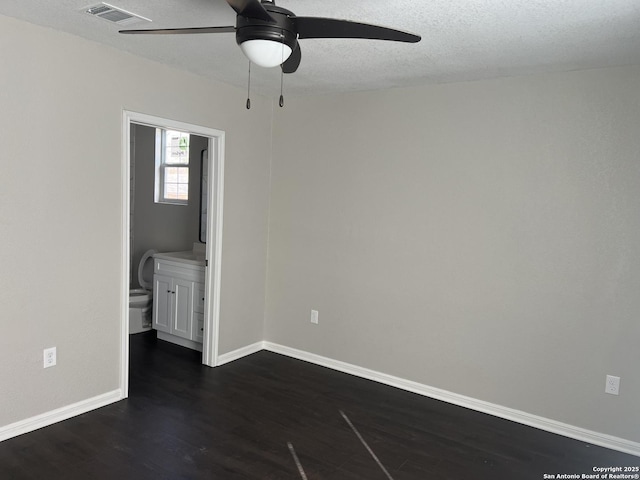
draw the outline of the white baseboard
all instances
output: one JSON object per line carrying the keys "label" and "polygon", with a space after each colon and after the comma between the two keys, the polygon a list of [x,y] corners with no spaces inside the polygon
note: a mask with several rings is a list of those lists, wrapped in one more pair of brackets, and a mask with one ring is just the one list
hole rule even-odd
{"label": "white baseboard", "polygon": [[629,454],[640,456],[640,443],[605,434],[592,431],[543,417],[447,391],[372,370],[270,342],[263,342],[264,349],[270,351],[353,375],[371,380],[452,404],[460,406],[560,435]]}
{"label": "white baseboard", "polygon": [[107,405],[118,401],[124,398],[120,389],[119,389],[54,410],[20,421],[1,427],[0,428],[0,442],[53,424]]}
{"label": "white baseboard", "polygon": [[[465,396],[354,365],[270,342],[258,342],[218,356],[217,366],[225,364],[257,352],[263,349],[367,379],[456,405],[509,420],[570,438],[637,456],[640,456],[640,443],[605,434],[600,433],[506,407]],[[118,401],[123,398],[121,390],[119,389],[92,398],[5,426],[0,428],[0,441],[8,439],[70,418]]]}
{"label": "white baseboard", "polygon": [[157,339],[161,340],[181,346],[194,350],[201,352],[203,351],[203,345],[201,342],[197,342],[184,338],[174,335],[170,334],[160,331],[156,331]]}
{"label": "white baseboard", "polygon": [[235,350],[218,356],[216,366],[220,366],[233,361],[252,354],[264,349],[264,342],[261,341]]}

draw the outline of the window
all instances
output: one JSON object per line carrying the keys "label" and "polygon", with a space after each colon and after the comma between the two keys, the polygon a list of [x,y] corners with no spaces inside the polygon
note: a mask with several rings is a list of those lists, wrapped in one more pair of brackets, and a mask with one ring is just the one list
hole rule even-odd
{"label": "window", "polygon": [[156,128],[156,166],[155,199],[156,203],[180,204],[184,205],[188,204],[189,188],[189,145],[190,135],[185,132]]}

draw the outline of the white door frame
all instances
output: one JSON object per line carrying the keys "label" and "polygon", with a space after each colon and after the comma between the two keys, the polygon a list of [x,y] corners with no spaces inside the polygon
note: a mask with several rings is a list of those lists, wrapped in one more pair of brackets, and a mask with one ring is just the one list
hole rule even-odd
{"label": "white door frame", "polygon": [[129,371],[129,289],[130,267],[130,173],[131,162],[130,153],[130,131],[131,123],[178,130],[208,138],[208,170],[209,174],[207,206],[208,217],[207,230],[206,256],[208,263],[205,276],[206,288],[204,315],[203,350],[202,363],[212,367],[218,364],[222,242],[224,179],[225,132],[215,129],[135,112],[123,110],[122,131],[121,189],[122,207],[121,312],[121,338],[120,387],[123,399],[128,397]]}

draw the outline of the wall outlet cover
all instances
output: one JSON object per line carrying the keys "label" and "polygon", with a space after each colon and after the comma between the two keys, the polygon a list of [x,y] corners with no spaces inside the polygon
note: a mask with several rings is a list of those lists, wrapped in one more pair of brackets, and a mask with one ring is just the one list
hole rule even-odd
{"label": "wall outlet cover", "polygon": [[607,375],[606,378],[605,393],[615,395],[619,395],[620,377],[609,375]]}
{"label": "wall outlet cover", "polygon": [[318,311],[316,310],[311,310],[311,318],[310,320],[312,324],[317,324],[319,323],[318,316]]}
{"label": "wall outlet cover", "polygon": [[44,368],[55,366],[57,361],[57,356],[56,347],[51,347],[53,348],[48,348],[43,350],[43,356]]}

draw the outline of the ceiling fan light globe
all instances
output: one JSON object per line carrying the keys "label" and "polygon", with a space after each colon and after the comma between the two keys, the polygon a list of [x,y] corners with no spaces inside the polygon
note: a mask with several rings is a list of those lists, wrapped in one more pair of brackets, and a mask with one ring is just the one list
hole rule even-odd
{"label": "ceiling fan light globe", "polygon": [[248,59],[253,63],[261,67],[270,68],[278,66],[285,62],[292,53],[292,48],[284,43],[271,40],[257,39],[253,40],[247,40],[240,44],[240,48]]}

